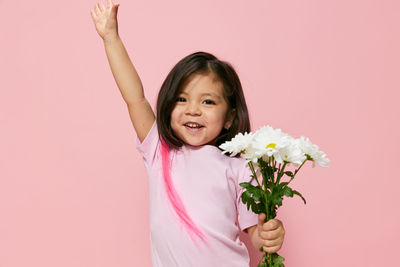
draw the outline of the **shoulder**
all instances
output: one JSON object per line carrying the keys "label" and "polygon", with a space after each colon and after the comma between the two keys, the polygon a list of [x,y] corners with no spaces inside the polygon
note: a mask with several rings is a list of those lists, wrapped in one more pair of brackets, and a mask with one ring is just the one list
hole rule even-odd
{"label": "shoulder", "polygon": [[231,168],[238,171],[243,171],[241,170],[246,169],[247,164],[245,159],[238,157],[230,157],[225,155],[221,155],[229,166]]}
{"label": "shoulder", "polygon": [[220,155],[222,156],[228,171],[231,175],[239,180],[241,180],[245,179],[246,180],[250,177],[251,173],[250,169],[249,169],[245,159],[238,157],[231,157],[224,155]]}
{"label": "shoulder", "polygon": [[160,144],[160,140],[156,121],[154,121],[150,129],[144,139],[141,142],[139,136],[136,137],[136,140],[135,145],[137,149],[142,155],[146,161],[150,160],[152,161],[157,157],[155,157],[159,149]]}

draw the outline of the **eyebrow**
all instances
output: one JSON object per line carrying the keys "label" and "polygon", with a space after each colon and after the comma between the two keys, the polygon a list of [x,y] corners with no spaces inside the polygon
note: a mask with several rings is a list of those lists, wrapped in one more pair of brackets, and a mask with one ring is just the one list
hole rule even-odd
{"label": "eyebrow", "polygon": [[[220,99],[222,98],[218,95],[211,93],[205,93],[201,95],[201,97],[205,96],[209,96],[214,97]],[[182,92],[179,94],[188,95],[188,93],[184,92]]]}
{"label": "eyebrow", "polygon": [[200,96],[209,96],[214,97],[219,99],[222,98],[218,95],[210,93],[205,93]]}

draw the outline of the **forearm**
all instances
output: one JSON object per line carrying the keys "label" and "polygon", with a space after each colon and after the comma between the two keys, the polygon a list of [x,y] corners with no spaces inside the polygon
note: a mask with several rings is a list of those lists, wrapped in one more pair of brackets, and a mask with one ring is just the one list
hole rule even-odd
{"label": "forearm", "polygon": [[143,87],[139,76],[129,57],[127,52],[119,36],[115,35],[116,36],[104,39],[104,44],[109,64],[111,68],[112,73],[123,98],[127,105],[133,104],[144,100],[144,96]]}

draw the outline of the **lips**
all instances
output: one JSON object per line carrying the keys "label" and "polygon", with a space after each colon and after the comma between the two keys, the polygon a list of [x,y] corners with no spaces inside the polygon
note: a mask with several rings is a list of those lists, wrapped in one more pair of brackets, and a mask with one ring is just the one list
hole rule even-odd
{"label": "lips", "polygon": [[189,128],[192,129],[199,129],[203,127],[204,127],[204,126],[198,123],[194,122],[188,122],[184,124],[184,126]]}

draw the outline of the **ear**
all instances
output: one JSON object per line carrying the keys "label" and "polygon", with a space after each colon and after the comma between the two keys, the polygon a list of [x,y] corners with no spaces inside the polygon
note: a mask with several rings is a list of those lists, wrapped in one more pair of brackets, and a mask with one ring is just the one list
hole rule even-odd
{"label": "ear", "polygon": [[228,131],[231,126],[236,115],[236,109],[232,109],[228,111],[226,116],[225,121],[224,128]]}

